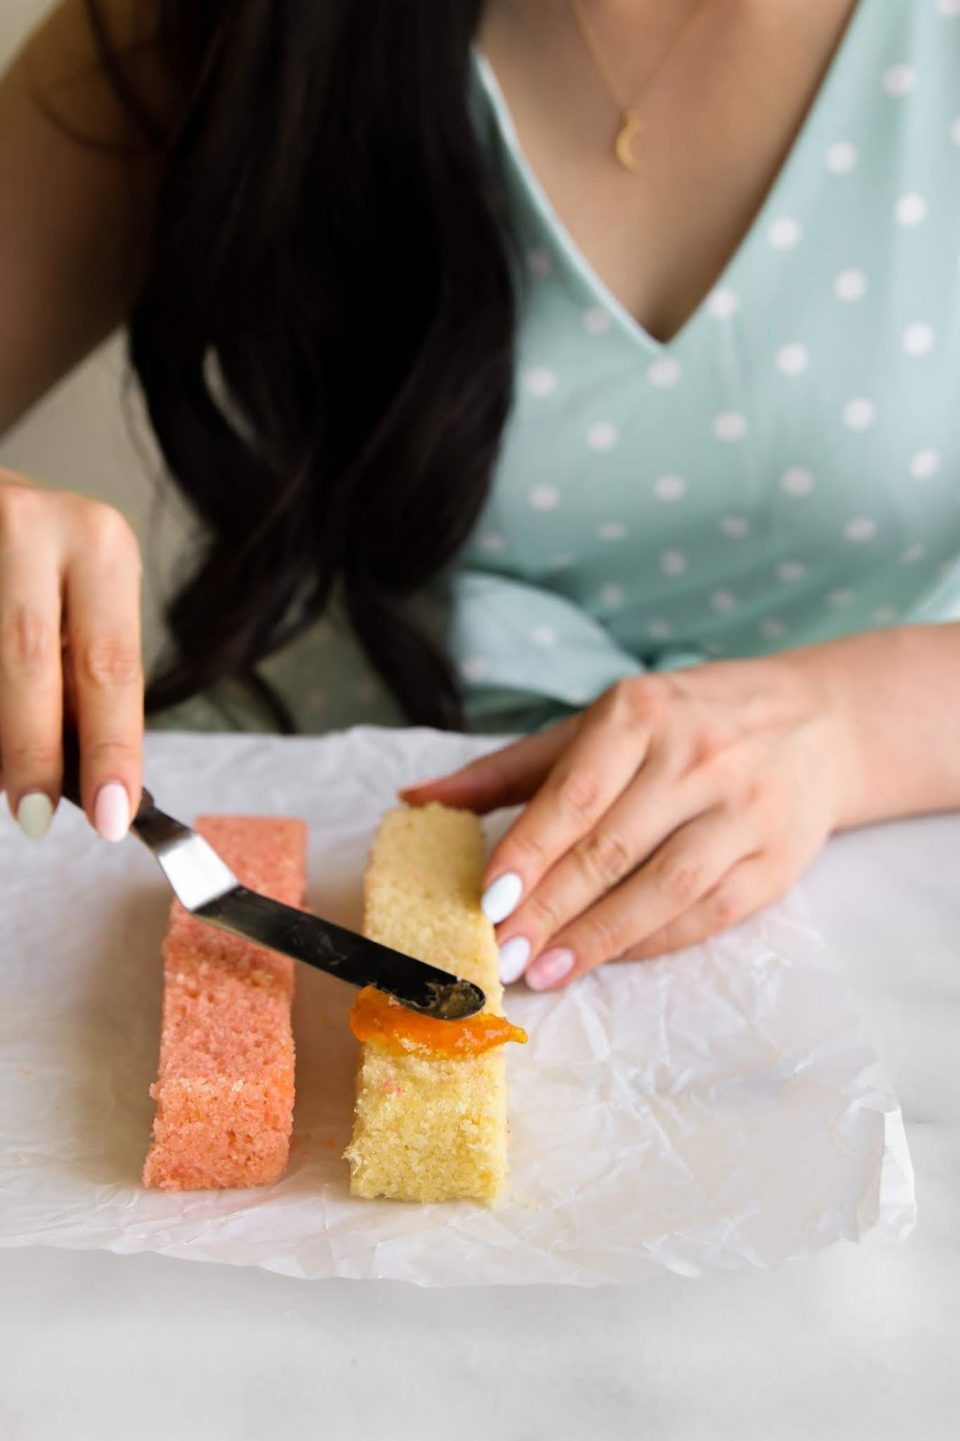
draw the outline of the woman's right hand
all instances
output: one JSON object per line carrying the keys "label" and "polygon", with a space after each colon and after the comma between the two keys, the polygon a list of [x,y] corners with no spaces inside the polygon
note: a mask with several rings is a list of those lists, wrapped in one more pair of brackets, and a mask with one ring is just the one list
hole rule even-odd
{"label": "woman's right hand", "polygon": [[119,841],[126,833],[141,790],[143,691],[140,619],[141,564],[138,543],[127,521],[109,505],[73,494],[42,490],[13,474],[0,470],[0,751],[3,783],[10,810],[26,834],[36,839],[45,834],[60,794],[64,718],[75,721],[80,739],[82,793],[85,813],[105,840]]}

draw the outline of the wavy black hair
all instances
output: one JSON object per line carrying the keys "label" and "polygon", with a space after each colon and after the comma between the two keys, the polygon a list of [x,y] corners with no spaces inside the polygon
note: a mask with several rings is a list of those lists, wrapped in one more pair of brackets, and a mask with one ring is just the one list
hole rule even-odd
{"label": "wavy black hair", "polygon": [[441,643],[413,620],[410,604],[455,560],[482,510],[512,393],[514,306],[507,229],[470,112],[470,50],[481,7],[479,0],[157,0],[160,50],[180,98],[174,124],[157,127],[112,42],[101,0],[84,0],[103,63],[126,107],[165,150],[151,266],[129,323],[129,351],[167,467],[201,521],[206,539],[199,564],[167,609],[173,650],[148,688],[148,710],[160,711],[231,676],[257,683],[255,665],[325,613],[335,596],[376,670],[412,722],[452,727],[463,722],[457,678]]}

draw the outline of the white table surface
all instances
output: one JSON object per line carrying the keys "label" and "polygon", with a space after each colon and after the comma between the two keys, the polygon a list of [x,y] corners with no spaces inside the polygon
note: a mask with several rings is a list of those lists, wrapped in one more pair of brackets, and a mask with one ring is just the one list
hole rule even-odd
{"label": "white table surface", "polygon": [[887,826],[834,841],[804,885],[900,1098],[917,1175],[919,1223],[908,1241],[840,1245],[772,1272],[716,1274],[695,1282],[663,1274],[634,1287],[583,1290],[543,1288],[425,1292],[398,1284],[347,1282],[305,1283],[258,1271],[137,1256],[46,1250],[0,1251],[0,1441],[153,1441],[366,1440],[427,1441],[452,1434],[460,1441],[539,1441],[546,1437],[678,1441],[859,1441],[945,1441],[960,1436],[960,1035],[960,816]]}

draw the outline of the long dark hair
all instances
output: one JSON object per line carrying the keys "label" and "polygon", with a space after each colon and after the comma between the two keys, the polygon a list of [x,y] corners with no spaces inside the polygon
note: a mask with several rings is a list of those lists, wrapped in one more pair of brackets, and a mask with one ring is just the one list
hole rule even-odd
{"label": "long dark hair", "polygon": [[[511,396],[514,299],[504,226],[470,116],[470,48],[482,4],[473,0],[158,0],[161,50],[183,100],[176,125],[163,136],[165,166],[151,267],[129,323],[129,351],[168,468],[200,518],[207,538],[200,563],[168,608],[174,651],[148,689],[148,709],[165,709],[228,676],[242,677],[338,601],[373,665],[413,722],[446,726],[460,723],[459,687],[441,643],[411,619],[410,603],[454,561],[482,509]],[[85,0],[101,56],[122,98],[145,128],[153,122],[111,43],[100,0]]]}

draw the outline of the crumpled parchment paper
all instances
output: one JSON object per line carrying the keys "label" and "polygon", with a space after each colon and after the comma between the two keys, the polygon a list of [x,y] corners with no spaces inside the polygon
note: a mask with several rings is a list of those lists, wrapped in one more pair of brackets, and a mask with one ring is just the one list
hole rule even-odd
{"label": "crumpled parchment paper", "polygon": [[[653,1267],[695,1276],[707,1268],[759,1267],[875,1229],[905,1235],[915,1218],[913,1176],[899,1109],[799,898],[792,898],[715,942],[658,962],[610,966],[563,993],[535,996],[520,985],[508,993],[509,1014],[531,1034],[527,1047],[510,1047],[511,1169],[507,1199],[493,1210],[469,1203],[423,1206],[351,1200],[342,1154],[351,1126],[355,1045],[345,1023],[352,992],[343,984],[302,967],[295,1011],[298,1064],[294,1147],[287,1176],[272,1189],[175,1195],[143,1191],[138,1182],[153,1113],[147,1090],[155,1074],[161,995],[160,947],[170,898],[152,859],[133,838],[115,848],[97,842],[80,816],[64,807],[41,847],[23,841],[8,820],[0,836],[4,944],[0,961],[0,1244],[140,1251],[264,1268],[296,1277],[392,1278],[429,1286],[542,1282],[585,1285],[638,1280]],[[309,904],[332,919],[357,926],[364,856],[379,817],[404,782],[453,767],[492,745],[487,740],[363,728],[327,738],[159,735],[148,737],[147,780],[162,807],[187,821],[203,811],[300,815],[311,827]]]}

